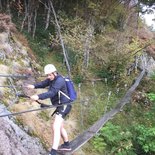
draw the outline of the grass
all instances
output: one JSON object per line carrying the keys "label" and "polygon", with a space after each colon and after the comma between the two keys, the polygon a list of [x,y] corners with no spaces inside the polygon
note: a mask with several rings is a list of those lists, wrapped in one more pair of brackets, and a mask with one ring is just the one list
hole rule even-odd
{"label": "grass", "polygon": [[40,118],[46,121],[48,121],[52,118],[50,117],[49,116],[49,115],[47,111],[41,111],[38,115]]}

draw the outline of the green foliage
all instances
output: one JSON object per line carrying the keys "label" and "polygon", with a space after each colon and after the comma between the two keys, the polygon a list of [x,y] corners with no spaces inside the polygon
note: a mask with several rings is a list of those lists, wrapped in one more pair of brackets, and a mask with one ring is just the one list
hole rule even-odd
{"label": "green foliage", "polygon": [[[123,85],[130,82],[132,79],[131,75],[128,79],[125,75],[127,65],[133,62],[138,50],[141,50],[143,46],[138,39],[133,37],[129,40],[131,35],[121,33],[116,30],[123,30],[124,22],[129,14],[124,9],[119,1],[113,0],[111,1],[103,0],[96,1],[77,1],[75,6],[75,1],[53,1],[61,29],[62,35],[67,52],[71,69],[72,75],[74,75],[73,79],[75,83],[81,83],[85,81],[86,70],[83,71],[84,51],[84,47],[87,35],[89,23],[94,29],[94,30],[91,44],[88,44],[90,51],[90,58],[93,63],[89,63],[89,67],[86,72],[89,72],[89,68],[94,68],[92,78],[96,77],[107,79],[108,86],[103,83],[99,83],[98,88],[91,87],[90,84],[82,87],[84,92],[81,96],[86,100],[82,108],[84,117],[85,127],[93,123],[103,115],[105,109],[110,110],[119,98],[120,93],[116,95],[112,94],[108,99],[108,95],[109,90],[114,83],[117,87],[120,82],[119,88],[124,91]],[[150,109],[152,110],[146,112],[146,108],[136,105],[133,111],[129,105],[128,109],[123,113],[129,114],[125,118],[124,122],[122,119],[117,120],[120,125],[115,125],[111,123],[107,123],[105,127],[102,128],[100,132],[93,141],[94,148],[103,155],[103,154],[128,155],[135,155],[135,152],[141,155],[146,153],[150,153],[154,154],[154,135],[155,129],[151,126],[155,125],[154,120],[154,116],[155,108]],[[39,60],[39,64],[53,63],[61,69],[60,66],[63,65],[64,67],[62,49],[60,45],[60,39],[53,23],[50,23],[50,27],[46,31],[44,30],[45,18],[42,11],[38,8],[37,26],[35,39],[33,39],[31,35],[25,32],[32,50],[34,51]],[[39,113],[41,118],[48,120],[49,116],[43,112]],[[151,101],[155,101],[155,94],[151,93],[147,95]],[[20,25],[19,21],[24,21],[16,17],[15,21]],[[145,126],[139,125],[142,121]],[[67,71],[63,67],[62,72]],[[124,131],[124,124],[126,125],[126,129]],[[135,128],[134,124],[138,124],[136,128]],[[145,85],[146,90],[149,86]],[[53,44],[56,40],[56,46]],[[130,122],[126,121],[130,118]],[[148,128],[144,127],[148,125]],[[49,48],[49,43],[51,47]]]}
{"label": "green foliage", "polygon": [[[144,125],[148,127],[149,127],[153,128],[151,127],[155,126],[154,116],[155,110],[155,104],[153,103],[149,104],[151,105],[147,105],[149,106],[149,110],[147,112],[146,110],[143,117],[145,121],[146,119],[146,121],[143,122]],[[154,103],[155,99],[154,101],[154,96],[155,94],[153,94],[153,101],[151,96],[151,99]]]}
{"label": "green foliage", "polygon": [[73,81],[77,84],[82,83],[84,78],[83,75],[79,75],[81,74],[74,76]]}
{"label": "green foliage", "polygon": [[92,143],[93,143],[95,150],[97,150],[101,153],[105,153],[103,152],[109,150],[109,154],[113,154],[113,153],[118,155],[127,154],[136,154],[134,151],[138,154],[143,154],[148,153],[148,152],[152,154],[155,153],[155,128],[148,128],[142,125],[139,125],[135,127],[135,131],[136,135],[134,135],[135,139],[133,140],[132,138],[133,136],[131,132],[127,131],[126,132],[122,131],[121,126],[115,126],[110,123],[107,123],[106,127],[103,127],[100,131],[99,135],[97,135],[94,139]]}
{"label": "green foliage", "polygon": [[48,49],[46,45],[45,46],[45,42],[41,41],[44,39],[40,37],[40,39],[36,38],[38,39],[33,39],[30,34],[29,35],[26,31],[25,34],[29,42],[29,44],[31,48],[34,52],[36,54],[37,58],[41,60],[41,62],[45,60],[44,59],[47,53],[48,53]]}
{"label": "green foliage", "polygon": [[[98,76],[102,78],[106,78],[108,82],[108,83],[112,84],[116,83],[115,84],[119,81],[118,80],[120,81],[120,78],[124,77],[122,75],[125,73],[126,69],[125,71],[126,63],[128,63],[122,60],[124,59],[121,59],[120,60],[120,57],[112,56],[113,57],[108,58],[110,59],[108,63],[107,64],[96,71]],[[122,57],[121,58],[124,57],[122,55]]]}
{"label": "green foliage", "polygon": [[[154,119],[155,105],[152,105],[146,112],[146,108],[144,111],[145,106],[141,107],[141,105],[137,105],[135,109],[131,109],[131,107],[132,106],[128,107],[127,111],[124,111],[124,115],[121,118],[114,120],[115,124],[116,124],[116,121],[118,121],[119,125],[116,125],[112,124],[113,123],[108,122],[105,127],[102,128],[96,138],[92,142],[96,151],[97,151],[101,154],[104,154],[106,151],[106,154],[127,155],[125,154],[138,155],[144,154],[149,155],[153,155],[155,152],[155,129],[154,124],[155,126]],[[123,122],[124,119],[124,124]]]}
{"label": "green foliage", "polygon": [[104,68],[106,69],[102,68],[104,69],[99,70],[97,74],[98,76],[102,78],[106,78],[108,82],[111,81],[112,81],[114,75],[115,74],[111,72],[111,70]]}
{"label": "green foliage", "polygon": [[53,56],[54,61],[62,63],[64,58],[63,55],[63,54],[58,51],[53,51],[51,55],[52,58]]}
{"label": "green foliage", "polygon": [[155,101],[155,93],[148,93],[147,95],[148,97],[151,101]]}
{"label": "green foliage", "polygon": [[113,27],[114,29],[123,30],[124,21],[125,21],[127,14],[126,10],[125,9],[122,5],[117,5],[119,6],[115,7],[113,11],[115,12],[113,13],[108,17],[110,18],[107,18],[107,21],[108,25]]}
{"label": "green foliage", "polygon": [[132,38],[130,42],[132,43],[126,45],[126,47],[130,52],[130,54],[134,54],[132,53],[135,52],[140,51],[141,54],[141,50],[139,50],[143,47],[141,42],[139,42],[138,38]]}
{"label": "green foliage", "polygon": [[[112,88],[108,90],[107,83],[101,82],[96,82],[94,86],[89,82],[88,81],[88,85],[81,84],[81,89],[84,88],[83,92],[82,93],[83,98],[84,102],[83,101],[84,106],[86,103],[87,107],[83,106],[83,109],[82,109],[84,113],[84,120],[85,124],[89,125],[89,126],[93,124],[96,121],[101,118],[101,116],[108,111],[115,105],[121,95],[121,92],[119,95],[119,93],[117,94],[113,88]],[[103,87],[100,87],[101,86]]]}
{"label": "green foliage", "polygon": [[113,123],[108,122],[105,127],[104,127],[100,130],[99,135],[97,135],[94,139],[93,144],[96,150],[97,148],[100,153],[104,153],[105,150],[108,150],[108,154],[115,154],[119,155],[128,154],[130,152],[131,154],[135,154],[134,153],[132,150],[132,144],[131,139],[132,135],[128,130],[126,131],[122,131],[121,126],[117,126],[112,124]]}
{"label": "green foliage", "polygon": [[151,154],[155,153],[155,127],[149,127],[149,128],[144,125],[138,125],[136,127],[135,125],[135,130],[136,134],[135,137],[135,141],[141,148],[144,153],[151,153]]}
{"label": "green foliage", "polygon": [[153,72],[150,77],[152,80],[155,80],[155,72]]}
{"label": "green foliage", "polygon": [[95,137],[92,143],[93,143],[94,147],[94,149],[101,153],[105,151],[103,150],[105,150],[107,145],[104,141],[105,140],[101,137],[99,136],[101,135],[99,135],[95,136]]}

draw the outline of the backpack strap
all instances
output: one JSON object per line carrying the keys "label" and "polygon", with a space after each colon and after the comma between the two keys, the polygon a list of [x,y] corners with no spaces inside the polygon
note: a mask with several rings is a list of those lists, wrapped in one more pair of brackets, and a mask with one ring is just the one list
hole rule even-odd
{"label": "backpack strap", "polygon": [[70,97],[63,92],[59,90],[58,94],[59,100],[59,105],[61,103],[60,100],[60,95],[62,94],[63,95],[70,100]]}

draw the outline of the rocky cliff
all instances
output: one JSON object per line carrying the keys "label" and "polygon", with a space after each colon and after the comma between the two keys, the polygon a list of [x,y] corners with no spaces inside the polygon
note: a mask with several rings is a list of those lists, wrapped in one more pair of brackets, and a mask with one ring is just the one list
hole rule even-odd
{"label": "rocky cliff", "polygon": [[[0,154],[3,155],[40,155],[46,155],[47,153],[46,151],[41,144],[38,138],[34,138],[30,136],[21,128],[15,124],[14,120],[15,119],[6,117],[4,118],[0,118]],[[5,107],[1,105],[0,107],[0,111],[3,111],[3,113],[1,112],[2,115],[4,113],[4,109]],[[6,114],[6,111],[5,112]]]}
{"label": "rocky cliff", "polygon": [[[11,30],[15,31],[15,28],[10,19],[9,16],[7,16],[3,15],[2,17],[1,15],[0,28],[0,87],[0,115],[7,114],[12,107],[18,102],[19,102],[19,98],[17,97],[16,93],[18,93],[18,88],[22,88],[19,86],[22,82],[20,78],[14,78],[9,74],[17,74],[19,75],[21,71],[25,72],[26,74],[25,68],[28,68],[28,72],[30,71],[29,69],[31,66],[31,61],[26,48],[18,41],[17,40]],[[43,155],[47,154],[47,151],[43,146],[39,138],[37,138],[34,136],[30,136],[23,127],[21,123],[14,117],[1,117],[0,120],[0,154],[3,155]],[[17,84],[16,86],[14,85]]]}

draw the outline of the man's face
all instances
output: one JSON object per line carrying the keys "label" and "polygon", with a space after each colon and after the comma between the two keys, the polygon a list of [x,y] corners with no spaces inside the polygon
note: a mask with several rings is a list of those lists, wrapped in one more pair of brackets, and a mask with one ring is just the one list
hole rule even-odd
{"label": "man's face", "polygon": [[47,78],[51,80],[51,81],[54,80],[55,76],[54,73],[49,73],[51,74],[47,74]]}

